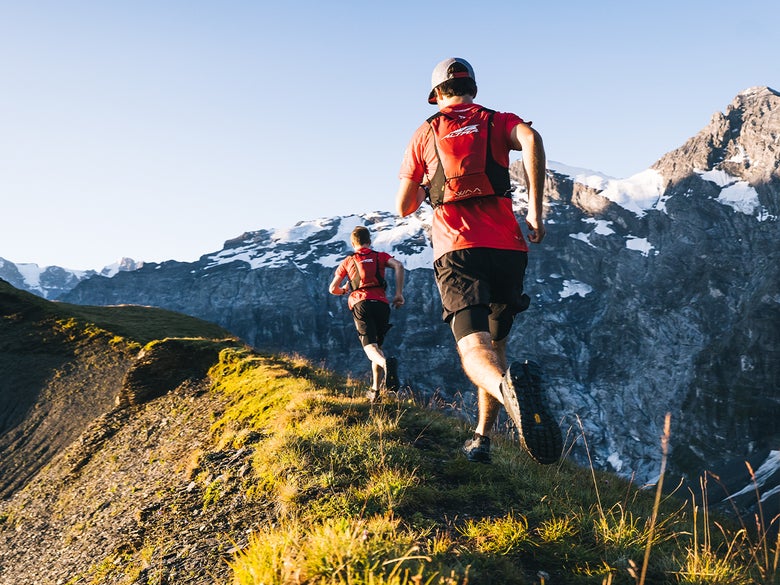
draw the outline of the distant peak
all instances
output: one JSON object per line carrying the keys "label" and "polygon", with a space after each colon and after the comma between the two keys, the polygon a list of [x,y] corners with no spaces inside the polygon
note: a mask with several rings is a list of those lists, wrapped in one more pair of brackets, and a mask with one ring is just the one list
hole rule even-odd
{"label": "distant peak", "polygon": [[716,112],[708,125],[679,148],[665,155],[653,165],[670,182],[676,182],[702,171],[723,171],[752,185],[763,183],[780,176],[780,93],[766,86],[755,86],[744,90],[738,94],[724,112]]}
{"label": "distant peak", "polygon": [[100,272],[101,276],[112,277],[119,272],[127,272],[139,269],[144,265],[144,261],[136,261],[131,258],[123,257],[116,262],[103,268]]}
{"label": "distant peak", "polygon": [[749,97],[760,96],[764,95],[769,94],[780,97],[780,92],[766,86],[755,86],[746,89],[739,93],[737,97]]}

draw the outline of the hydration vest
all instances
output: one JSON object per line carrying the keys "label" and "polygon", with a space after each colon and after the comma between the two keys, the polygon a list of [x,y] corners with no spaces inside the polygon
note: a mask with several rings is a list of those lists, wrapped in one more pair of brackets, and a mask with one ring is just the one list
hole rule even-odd
{"label": "hydration vest", "polygon": [[373,250],[364,254],[357,252],[351,256],[356,268],[356,273],[350,277],[350,285],[353,291],[369,288],[376,287],[386,288],[387,284],[380,272],[379,265],[379,254]]}
{"label": "hydration vest", "polygon": [[481,107],[468,117],[455,116],[439,112],[427,119],[433,134],[435,149],[439,166],[430,181],[429,197],[433,207],[474,197],[498,195],[497,196],[511,197],[512,188],[510,182],[509,169],[496,162],[491,151],[491,133],[495,111]]}

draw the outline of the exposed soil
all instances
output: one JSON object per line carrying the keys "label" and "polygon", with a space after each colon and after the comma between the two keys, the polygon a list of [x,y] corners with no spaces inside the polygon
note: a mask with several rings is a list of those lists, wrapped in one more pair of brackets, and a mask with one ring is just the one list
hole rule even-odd
{"label": "exposed soil", "polygon": [[208,391],[208,381],[186,382],[172,392],[143,405],[114,410],[98,418],[73,446],[57,457],[24,488],[0,506],[0,584],[131,583],[228,583],[230,571],[227,562],[235,549],[245,545],[250,531],[265,519],[263,504],[245,502],[238,487],[250,468],[251,444],[240,449],[215,450],[209,427],[215,412],[221,408],[220,397]]}

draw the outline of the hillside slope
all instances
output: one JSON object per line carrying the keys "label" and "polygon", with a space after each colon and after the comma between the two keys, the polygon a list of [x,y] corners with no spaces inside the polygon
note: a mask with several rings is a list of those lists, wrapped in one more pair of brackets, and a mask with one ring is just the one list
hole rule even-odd
{"label": "hillside slope", "polygon": [[197,319],[162,310],[137,307],[87,307],[52,303],[16,289],[0,279],[0,497],[6,497],[24,484],[26,480],[77,438],[92,420],[114,408],[122,389],[122,383],[142,345],[158,337],[199,336],[224,339],[232,336],[220,327]]}
{"label": "hillside slope", "polygon": [[[651,495],[615,477],[568,463],[540,467],[523,453],[508,428],[494,435],[492,466],[470,464],[457,452],[468,432],[460,420],[402,394],[375,406],[367,404],[359,384],[297,360],[258,354],[211,325],[173,314],[139,308],[75,308],[31,298],[0,283],[3,340],[7,348],[16,342],[16,361],[5,359],[0,375],[15,374],[15,390],[41,390],[20,425],[30,420],[53,429],[77,415],[68,426],[72,441],[63,433],[48,447],[39,435],[40,451],[30,451],[23,442],[6,445],[0,461],[17,456],[17,480],[0,503],[0,585],[31,583],[38,585],[157,585],[177,583],[411,585],[417,583],[452,585],[559,583],[633,583],[648,542],[654,548],[646,574],[652,583],[702,582],[701,569],[690,561],[724,550],[718,537],[704,547],[691,541],[690,519],[677,498],[664,499],[656,523]],[[757,551],[765,544],[720,518],[729,552],[720,571],[730,583],[748,583],[754,575],[777,583],[777,571],[757,564]],[[47,356],[50,377],[22,375],[37,356]]]}
{"label": "hillside slope", "polygon": [[[171,490],[192,446],[208,436],[209,422],[217,405],[209,399],[198,404],[208,369],[217,362],[220,349],[241,344],[221,327],[198,319],[155,308],[137,307],[90,307],[53,303],[16,289],[0,279],[0,460],[0,567],[0,584],[73,582],[74,576],[97,571],[94,559],[137,545],[132,528],[152,499]],[[160,455],[147,459],[158,448],[165,454],[166,465],[157,465]]]}
{"label": "hillside slope", "polygon": [[[210,424],[214,413],[223,404],[208,392],[208,384],[201,379],[187,381],[166,394],[144,404],[109,410],[91,421],[74,442],[58,453],[8,500],[0,503],[0,584],[34,583],[44,585],[60,583],[132,583],[146,575],[151,567],[177,582],[205,583],[210,575],[227,574],[223,559],[232,546],[233,524],[244,513],[242,529],[248,527],[256,511],[236,509],[236,515],[228,517],[224,509],[219,516],[202,512],[203,498],[202,486],[193,492],[190,476],[205,445],[210,445]],[[204,463],[203,469],[211,469],[216,478],[220,461],[216,457],[213,466]],[[220,344],[213,342],[212,359],[216,360]],[[174,580],[185,575],[196,580]],[[138,580],[138,583],[167,582]]]}

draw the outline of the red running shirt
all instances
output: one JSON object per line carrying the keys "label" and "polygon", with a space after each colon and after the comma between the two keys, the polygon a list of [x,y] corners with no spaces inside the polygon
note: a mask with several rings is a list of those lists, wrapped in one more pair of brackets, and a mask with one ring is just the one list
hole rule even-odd
{"label": "red running shirt", "polygon": [[[512,198],[498,197],[478,197],[441,205],[434,209],[432,232],[434,259],[454,250],[479,247],[527,251],[528,247],[512,208]],[[399,175],[403,179],[407,179],[420,184],[427,184],[436,172],[438,161],[432,131],[428,122],[424,122],[415,132],[405,152]],[[494,116],[494,126],[491,132],[491,150],[494,160],[503,166],[509,166],[510,138],[511,132],[517,124],[525,122],[513,113],[496,112]],[[469,115],[482,106],[475,104],[457,104],[442,110],[445,114],[456,117],[460,114]]]}
{"label": "red running shirt", "polygon": [[[384,288],[378,286],[355,290],[350,293],[348,300],[348,307],[351,311],[355,304],[364,300],[375,300],[384,302],[389,304]],[[351,254],[342,261],[336,269],[335,274],[341,281],[346,277],[351,280],[359,273]],[[388,261],[392,256],[384,252],[375,252],[379,263],[379,274],[384,278],[385,269]],[[356,253],[367,254],[372,251],[368,248],[360,248]]]}

